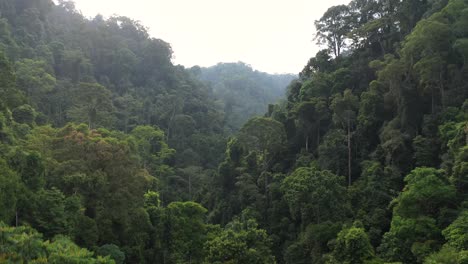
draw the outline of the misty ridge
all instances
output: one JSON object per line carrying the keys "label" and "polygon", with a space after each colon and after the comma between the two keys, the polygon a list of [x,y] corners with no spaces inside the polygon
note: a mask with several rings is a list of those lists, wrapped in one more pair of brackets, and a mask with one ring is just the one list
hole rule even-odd
{"label": "misty ridge", "polygon": [[[304,12],[302,3],[294,2],[297,13],[288,13],[291,3],[281,12],[282,3],[252,3],[252,8],[225,27],[241,30],[247,18],[262,18],[262,8],[276,14],[287,30],[279,27],[275,36],[280,44],[298,41],[291,21],[308,21],[316,30],[305,36],[318,50],[313,57],[305,56],[298,74],[274,74],[265,72],[259,65],[288,70],[301,50],[261,48],[261,41],[270,40],[268,27],[252,41],[252,61],[223,61],[207,67],[215,51],[199,64],[188,65],[185,47],[156,35],[149,26],[132,18],[118,15],[86,17],[79,8],[80,4],[87,9],[86,0],[0,0],[0,263],[83,263],[244,264],[248,263],[379,264],[459,264],[468,262],[468,0],[353,0],[346,4],[331,6],[317,18]],[[224,8],[241,9],[245,2],[224,4],[212,3],[215,17],[222,17]],[[202,10],[207,3],[187,3],[193,12]],[[265,10],[264,19],[245,31],[260,28],[269,20]],[[192,52],[202,52],[195,40]],[[222,43],[212,38],[211,49]],[[266,54],[269,60],[261,63],[257,59]],[[134,6],[146,14],[145,6]],[[199,17],[202,22],[211,18]]]}

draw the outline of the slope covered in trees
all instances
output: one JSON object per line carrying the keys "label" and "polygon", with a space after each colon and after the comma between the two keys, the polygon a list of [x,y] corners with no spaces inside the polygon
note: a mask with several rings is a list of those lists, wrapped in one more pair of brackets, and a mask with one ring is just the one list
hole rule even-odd
{"label": "slope covered in trees", "polygon": [[[8,263],[26,262],[33,263],[350,263],[466,263],[468,259],[468,66],[468,0],[404,1],[354,0],[348,5],[331,7],[316,24],[316,40],[326,48],[310,59],[297,79],[290,83],[284,100],[265,109],[266,114],[249,119],[226,141],[224,132],[238,126],[233,114],[245,115],[244,109],[226,112],[227,103],[218,103],[222,96],[231,93],[240,97],[266,86],[245,85],[246,91],[238,91],[236,82],[250,82],[256,73],[242,65],[219,65],[210,69],[187,69],[171,64],[171,47],[162,40],[151,38],[141,24],[123,17],[84,19],[69,2],[54,3],[48,0],[0,0],[0,223],[0,261]],[[235,98],[233,106],[244,102]]]}
{"label": "slope covered in trees", "polygon": [[49,123],[60,128],[69,122],[87,123],[91,129],[103,127],[120,130],[127,133],[139,125],[154,125],[164,131],[168,144],[177,150],[176,161],[183,163],[184,155],[189,156],[197,166],[216,167],[216,157],[222,153],[223,144],[223,112],[215,103],[210,89],[181,67],[171,64],[172,52],[170,45],[163,41],[149,36],[144,26],[126,17],[115,17],[105,20],[99,16],[91,20],[87,20],[75,10],[72,2],[61,1],[56,6],[50,0],[28,1],[1,0],[0,4],[2,17],[1,24],[2,31],[1,48],[11,62],[16,74],[16,83],[24,98],[16,101],[9,100],[11,112],[25,112],[28,105],[34,109],[35,122],[39,124]]}
{"label": "slope covered in trees", "polygon": [[311,58],[297,80],[289,84],[286,102],[270,106],[266,117],[249,120],[228,144],[225,161],[219,166],[219,200],[212,209],[211,221],[224,223],[242,212],[249,212],[270,235],[277,262],[286,263],[464,263],[467,258],[467,240],[466,201],[466,152],[468,129],[466,48],[468,2],[463,0],[441,1],[354,1],[347,5],[331,7],[316,24],[318,32],[315,39],[327,48]]}
{"label": "slope covered in trees", "polygon": [[234,132],[240,129],[247,120],[253,116],[258,115],[263,115],[269,104],[275,103],[285,96],[287,86],[296,76],[289,74],[273,75],[254,70],[249,65],[239,62],[237,63],[220,63],[214,66],[207,68],[194,67],[190,70],[203,81],[212,87],[215,97],[222,102],[225,115],[225,126],[229,132]]}

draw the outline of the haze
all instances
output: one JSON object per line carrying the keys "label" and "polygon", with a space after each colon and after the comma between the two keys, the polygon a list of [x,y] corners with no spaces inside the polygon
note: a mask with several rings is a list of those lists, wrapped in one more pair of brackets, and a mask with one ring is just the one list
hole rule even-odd
{"label": "haze", "polygon": [[108,17],[114,14],[126,16],[139,21],[148,28],[150,33],[153,37],[160,38],[170,43],[174,51],[174,63],[190,67],[194,65],[210,66],[220,62],[233,62],[242,61],[249,64],[255,69],[271,73],[298,73],[307,62],[305,58],[310,58],[320,49],[313,40],[313,35],[315,31],[314,23],[330,6],[349,3],[349,0],[316,1],[306,0],[271,1],[263,0],[240,0],[236,1],[204,0],[195,1],[181,0],[75,0],[76,6],[86,17],[93,17],[98,14]]}

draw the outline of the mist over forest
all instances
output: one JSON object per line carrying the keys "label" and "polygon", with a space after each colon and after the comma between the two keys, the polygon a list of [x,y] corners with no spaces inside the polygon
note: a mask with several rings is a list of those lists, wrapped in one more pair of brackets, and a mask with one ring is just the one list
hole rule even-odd
{"label": "mist over forest", "polygon": [[273,264],[407,264],[468,264],[468,0],[352,0],[348,5],[331,6],[314,24],[317,32],[309,37],[322,49],[312,58],[305,57],[302,71],[291,74],[268,74],[244,62],[221,62],[211,67],[175,65],[172,44],[149,33],[145,25],[129,17],[119,16],[86,18],[70,0],[0,0],[0,263],[54,263]]}

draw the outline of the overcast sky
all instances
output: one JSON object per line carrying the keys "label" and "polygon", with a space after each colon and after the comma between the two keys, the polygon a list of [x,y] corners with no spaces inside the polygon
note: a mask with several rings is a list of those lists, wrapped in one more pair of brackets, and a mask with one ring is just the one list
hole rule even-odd
{"label": "overcast sky", "polygon": [[162,39],[171,44],[174,52],[174,63],[190,67],[194,65],[210,66],[220,62],[232,62],[243,61],[258,70],[273,73],[298,73],[308,61],[319,49],[313,40],[314,24],[330,6],[349,3],[349,0],[174,0],[75,0],[76,6],[86,17],[93,17],[98,13],[107,17],[114,14],[126,16],[139,21],[148,28],[151,36]]}

